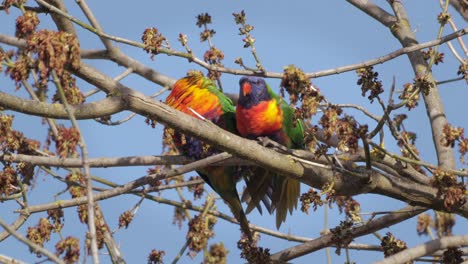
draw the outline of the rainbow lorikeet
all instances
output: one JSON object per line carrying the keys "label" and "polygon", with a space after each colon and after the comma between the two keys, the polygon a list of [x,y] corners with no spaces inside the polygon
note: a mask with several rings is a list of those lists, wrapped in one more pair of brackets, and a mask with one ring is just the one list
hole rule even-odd
{"label": "rainbow lorikeet", "polygon": [[[236,134],[235,109],[231,100],[219,90],[211,80],[200,75],[192,75],[181,79],[175,83],[171,92],[166,100],[166,104],[178,110],[195,117],[202,117],[231,132]],[[235,218],[239,221],[241,228],[246,235],[252,240],[252,236],[248,225],[248,221],[244,212],[237,192],[236,185],[238,177],[236,177],[236,167],[209,166],[196,171],[212,189],[219,194],[224,201],[228,204]],[[173,130],[170,134],[178,151],[187,156],[199,159],[220,151],[191,136],[182,134]]]}
{"label": "rainbow lorikeet", "polygon": [[[251,139],[255,139],[259,137],[267,137],[289,148],[304,148],[304,134],[302,121],[294,122],[293,117],[294,110],[283,100],[276,95],[265,82],[264,79],[257,77],[244,77],[240,79],[240,91],[236,111],[236,118],[237,128],[241,136]],[[255,175],[249,178],[252,183],[248,184],[247,188],[252,188],[248,193],[256,195],[251,198],[255,201],[247,207],[246,211],[250,212],[258,201],[266,195],[271,195],[271,201],[273,209],[277,210],[276,215],[276,225],[278,229],[283,221],[285,221],[288,209],[290,213],[297,207],[297,202],[300,195],[300,185],[299,181],[272,173],[265,171],[262,167],[255,170]]]}

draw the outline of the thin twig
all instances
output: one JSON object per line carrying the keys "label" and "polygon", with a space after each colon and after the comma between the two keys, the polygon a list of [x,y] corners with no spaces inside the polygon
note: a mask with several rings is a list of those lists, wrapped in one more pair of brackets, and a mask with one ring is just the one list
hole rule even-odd
{"label": "thin twig", "polygon": [[73,111],[68,104],[66,96],[56,72],[52,71],[53,79],[56,86],[62,102],[66,110],[69,115],[72,126],[76,129],[79,134],[79,142],[78,144],[81,150],[82,166],[84,170],[84,174],[86,181],[87,205],[87,209],[88,217],[87,215],[89,235],[91,240],[91,253],[95,264],[99,263],[98,249],[97,242],[96,232],[95,217],[95,205],[93,193],[92,181],[90,173],[90,168],[88,162],[88,153],[87,146],[85,142],[84,138],[81,132],[77,121],[74,116]]}

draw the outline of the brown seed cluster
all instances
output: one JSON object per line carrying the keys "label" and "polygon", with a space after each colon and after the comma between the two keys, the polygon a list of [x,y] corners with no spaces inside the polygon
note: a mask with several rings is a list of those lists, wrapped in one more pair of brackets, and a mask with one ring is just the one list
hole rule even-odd
{"label": "brown seed cluster", "polygon": [[368,98],[372,104],[375,98],[378,98],[379,95],[384,92],[382,83],[378,78],[378,72],[374,72],[373,67],[371,66],[367,66],[369,67],[361,68],[356,70],[357,73],[359,78],[357,82],[357,84],[361,86],[362,96],[365,96],[368,91],[370,92]]}

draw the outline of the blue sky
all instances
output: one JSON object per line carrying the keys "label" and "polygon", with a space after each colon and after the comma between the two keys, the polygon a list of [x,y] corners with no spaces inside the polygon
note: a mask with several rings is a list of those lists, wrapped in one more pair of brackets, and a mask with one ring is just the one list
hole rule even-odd
{"label": "blue sky", "polygon": [[[195,24],[197,15],[207,11],[212,17],[212,28],[217,31],[212,43],[225,52],[224,66],[237,68],[234,59],[241,56],[245,64],[254,66],[254,62],[249,50],[244,48],[231,14],[245,9],[248,23],[256,27],[252,33],[256,40],[256,49],[264,67],[269,71],[281,72],[285,65],[294,64],[308,73],[360,62],[384,55],[401,47],[399,43],[385,27],[344,1],[249,1],[138,1],[88,1],[105,32],[140,42],[142,32],[148,27],[157,27],[174,49],[183,50],[177,39],[179,33],[188,34],[190,48],[201,58],[208,45],[199,41],[199,29]],[[115,237],[128,263],[143,263],[152,248],[166,251],[165,263],[171,262],[185,241],[186,222],[180,230],[172,224],[173,208],[145,200],[128,229],[117,231]],[[154,129],[146,125],[143,118],[138,117],[118,127],[105,127],[93,121],[81,121],[80,125],[92,157],[140,155],[157,155],[161,153],[161,125]],[[371,104],[363,97],[354,71],[313,80],[331,103],[352,103],[364,106],[377,115],[383,114],[377,103]],[[404,2],[419,42],[434,40],[439,28],[436,18],[440,10],[438,1],[413,0]],[[468,128],[468,123],[465,115],[468,92],[465,82],[456,82],[440,86],[440,92],[448,119],[453,125]],[[190,69],[201,69],[181,58],[158,55],[152,61],[144,51],[116,43],[127,54],[156,70],[173,78],[180,78]],[[408,114],[407,130],[418,132],[417,145],[423,158],[432,163],[437,163],[423,102]],[[315,239],[323,228],[323,208],[307,215],[298,211],[283,224],[280,231]],[[415,78],[407,56],[402,56],[382,65],[374,66],[387,90],[390,86],[395,76],[397,90]],[[215,228],[217,234],[209,243],[223,242],[230,252],[229,263],[241,262],[236,245],[239,238],[238,227],[219,220]],[[41,173],[30,193],[30,204],[50,202],[53,195],[66,187]],[[119,214],[133,206],[140,198],[128,195],[99,202],[112,229],[117,226]],[[146,167],[94,169],[91,173],[123,184],[146,174]],[[362,195],[357,197],[363,212],[394,210],[405,206],[402,202],[375,195]],[[380,231],[382,235],[389,231],[412,246],[427,241],[428,237],[418,237],[416,233],[416,218],[405,223]],[[24,131],[26,135],[42,141],[46,136],[40,118],[30,118],[16,113],[15,127]],[[456,77],[459,64],[443,44],[439,50],[445,53],[445,63],[434,67],[434,76],[439,81]],[[28,248],[11,237],[0,244],[0,253],[29,262],[38,261],[33,255],[26,254]],[[121,82],[148,95],[162,88],[137,76],[130,76]],[[86,226],[77,222],[75,209],[67,209],[63,236],[85,232]],[[103,48],[100,39],[77,26],[82,49]],[[261,246],[269,247],[273,253],[296,244],[262,235]],[[11,35],[18,12],[13,9],[10,15],[0,14],[1,33]],[[94,60],[87,62],[113,77],[119,75],[124,69],[108,62]],[[366,263],[382,258],[382,254],[351,250],[351,261]],[[275,230],[274,217],[253,212],[248,217],[251,222]],[[326,259],[324,250],[296,259],[293,263],[323,263]],[[237,93],[239,76],[229,76],[225,74],[221,77],[226,92]],[[13,221],[17,215],[11,212],[17,207],[12,203],[2,203],[0,207],[0,216],[8,221]],[[65,2],[72,15],[82,20],[86,20],[73,0]],[[329,227],[334,227],[344,218],[334,209],[330,213]],[[0,80],[0,90],[11,92],[15,86],[9,82],[8,77],[2,76]],[[465,219],[459,218],[453,233],[467,232],[468,225]],[[361,243],[380,244],[372,235],[355,241]],[[194,260],[184,256],[178,263],[202,262],[201,252]],[[361,123],[369,123],[368,119],[355,111],[347,110],[347,113],[355,115]],[[51,27],[50,16],[41,15],[42,27]],[[345,257],[332,254],[332,263],[344,263]],[[459,28],[467,25],[455,12],[454,18]],[[35,225],[43,213],[30,217],[29,225]],[[162,196],[178,200],[176,193],[164,192]],[[278,90],[279,80],[267,80],[274,89]],[[218,210],[230,212],[222,202],[217,202]],[[47,247],[53,251],[53,246],[58,239],[56,234]],[[83,91],[94,89],[89,84],[80,83]],[[386,1],[374,1],[390,12]],[[393,142],[388,142],[387,147],[394,152],[398,152]],[[87,100],[91,101],[103,97],[98,95]],[[103,264],[109,261],[106,256],[102,256]],[[27,229],[26,225],[19,230],[24,234]],[[63,195],[58,199],[69,199],[69,195]],[[452,32],[447,26],[444,35]],[[309,188],[303,184],[302,188],[305,192]]]}

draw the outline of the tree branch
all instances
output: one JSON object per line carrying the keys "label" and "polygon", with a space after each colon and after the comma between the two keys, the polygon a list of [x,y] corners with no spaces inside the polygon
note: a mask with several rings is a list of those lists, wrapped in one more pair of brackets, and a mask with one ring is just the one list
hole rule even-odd
{"label": "tree branch", "polygon": [[[419,207],[408,206],[404,208],[374,220],[372,220],[362,226],[356,227],[350,230],[350,237],[354,238],[359,237],[398,223],[413,217],[426,210],[425,208]],[[293,259],[329,246],[333,245],[333,234],[328,234],[322,236],[319,238],[306,242],[303,244],[286,249],[276,253],[271,256],[271,259],[277,261],[285,261]]]}
{"label": "tree branch", "polygon": [[[24,99],[0,91],[0,106],[6,109],[37,116],[58,119],[68,119],[68,115],[66,112],[65,107],[61,104],[53,104]],[[73,110],[77,119],[93,119],[118,113],[126,109],[122,100],[117,96],[109,97],[96,102],[70,106]]]}
{"label": "tree branch", "polygon": [[442,249],[446,249],[450,247],[455,247],[468,246],[468,235],[461,236],[450,236],[444,237],[430,241],[412,248],[406,249],[393,255],[375,263],[376,264],[389,264],[406,263],[411,261],[419,257],[428,255]]}
{"label": "tree branch", "polygon": [[[90,167],[99,167],[103,168],[110,167],[145,166],[162,165],[166,165],[187,164],[193,162],[194,160],[185,156],[177,155],[168,156],[167,154],[162,156],[139,156],[117,157],[89,158],[88,161]],[[77,158],[63,158],[51,156],[36,156],[21,154],[12,154],[0,155],[0,159],[11,162],[26,162],[34,165],[60,167],[77,168],[82,167],[81,159]],[[217,165],[222,166],[245,165],[254,165],[251,162],[243,161],[235,157],[233,157],[218,163],[211,164],[212,167]]]}

